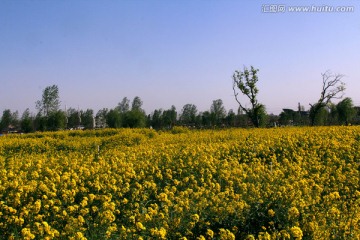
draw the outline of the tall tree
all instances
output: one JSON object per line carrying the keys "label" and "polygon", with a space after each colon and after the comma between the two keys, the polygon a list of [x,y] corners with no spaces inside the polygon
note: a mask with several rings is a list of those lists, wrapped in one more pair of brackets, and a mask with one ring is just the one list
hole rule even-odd
{"label": "tall tree", "polygon": [[153,115],[152,113],[150,124],[152,127],[156,129],[160,129],[164,127],[163,116],[163,110],[161,109],[157,109],[159,110],[154,110]]}
{"label": "tall tree", "polygon": [[95,127],[94,124],[94,113],[92,109],[87,109],[86,111],[82,111],[82,115],[81,113],[82,118],[82,122],[83,126],[87,129],[93,129]]}
{"label": "tall tree", "polygon": [[339,117],[337,107],[337,105],[333,103],[330,103],[328,106],[329,111],[328,115],[328,119],[327,120],[329,121],[327,121],[329,125],[335,125],[339,124]]}
{"label": "tall tree", "polygon": [[74,128],[78,127],[80,123],[79,122],[79,111],[74,108],[70,108],[66,110],[67,120],[67,128],[71,129]]}
{"label": "tall tree", "polygon": [[185,104],[183,107],[182,112],[180,118],[181,122],[186,125],[193,125],[196,123],[197,107],[193,104]]}
{"label": "tall tree", "polygon": [[12,113],[10,109],[5,109],[3,112],[0,123],[0,130],[2,131],[6,130],[10,127],[13,128],[17,128],[18,126],[18,112],[16,111]]}
{"label": "tall tree", "polygon": [[137,96],[133,99],[132,104],[131,110],[137,110],[142,111],[142,109],[141,108],[143,103],[141,99],[139,99],[141,98]]}
{"label": "tall tree", "polygon": [[106,121],[107,125],[111,128],[120,128],[122,123],[121,122],[121,115],[119,111],[115,109],[111,109],[106,116]]}
{"label": "tall tree", "polygon": [[224,106],[223,105],[223,101],[220,99],[216,99],[218,100],[214,100],[212,104],[210,110],[211,115],[212,114],[212,121],[214,125],[218,125],[222,123],[222,121],[226,116],[226,111]]}
{"label": "tall tree", "polygon": [[118,106],[115,108],[122,114],[128,112],[130,109],[130,100],[126,97],[124,97],[122,101],[119,104],[118,102]]}
{"label": "tall tree", "polygon": [[339,123],[341,124],[345,124],[347,125],[351,123],[356,114],[356,110],[355,109],[351,98],[344,98],[343,100],[339,102],[336,106],[336,108],[338,115]]}
{"label": "tall tree", "polygon": [[205,111],[201,113],[201,125],[204,127],[211,127],[212,123],[212,115],[209,111]]}
{"label": "tall tree", "polygon": [[44,131],[48,130],[47,123],[48,117],[44,116],[43,116],[39,113],[38,113],[35,118],[34,121],[35,130],[38,131]]}
{"label": "tall tree", "polygon": [[47,118],[47,130],[53,131],[62,130],[66,128],[66,113],[60,110],[56,110],[58,111],[54,111],[50,112]]}
{"label": "tall tree", "polygon": [[228,112],[228,113],[226,117],[226,121],[227,125],[231,127],[235,127],[236,125],[236,115],[234,111],[232,110],[234,109],[230,109]]}
{"label": "tall tree", "polygon": [[140,97],[136,96],[132,101],[131,110],[126,112],[127,113],[123,114],[123,127],[137,128],[141,128],[146,126],[146,120],[147,118],[144,110],[141,108],[143,103]]}
{"label": "tall tree", "polygon": [[177,119],[177,115],[176,108],[173,104],[171,107],[171,109],[165,110],[163,113],[163,123],[164,123],[166,127],[171,128],[175,125]]}
{"label": "tall tree", "polygon": [[[266,112],[264,104],[259,103],[257,99],[257,95],[259,91],[256,85],[258,78],[257,74],[259,70],[251,66],[250,70],[244,66],[244,71],[238,71],[237,69],[233,75],[233,89],[235,98],[239,105],[240,109],[246,113],[249,117],[254,126],[257,127],[264,126],[266,122]],[[240,101],[239,97],[239,93],[241,93],[249,99],[251,106],[250,108],[245,107]]]}
{"label": "tall tree", "polygon": [[96,120],[96,127],[101,128],[106,128],[107,126],[106,121],[106,117],[108,113],[108,109],[106,108],[102,108],[104,109],[100,109],[97,113],[95,118]]}
{"label": "tall tree", "polygon": [[314,104],[310,104],[311,107],[309,116],[311,125],[320,125],[318,121],[320,112],[323,116],[323,112],[322,109],[323,109],[330,103],[332,99],[341,99],[345,90],[345,84],[341,79],[345,76],[341,74],[334,74],[329,71],[329,70],[324,73],[320,74],[322,75],[322,89],[321,91],[319,100]]}
{"label": "tall tree", "polygon": [[42,99],[37,101],[36,103],[36,107],[41,115],[45,116],[49,116],[50,113],[58,111],[60,106],[59,94],[59,90],[57,85],[53,85],[47,87],[43,90]]}
{"label": "tall tree", "polygon": [[21,128],[21,131],[25,133],[28,133],[34,131],[33,121],[33,117],[32,119],[30,111],[28,108],[23,112],[21,119],[21,125],[20,123]]}
{"label": "tall tree", "polygon": [[123,125],[124,127],[135,128],[142,128],[146,126],[146,116],[144,112],[136,109],[134,110],[132,110],[126,113],[124,117],[124,121]]}

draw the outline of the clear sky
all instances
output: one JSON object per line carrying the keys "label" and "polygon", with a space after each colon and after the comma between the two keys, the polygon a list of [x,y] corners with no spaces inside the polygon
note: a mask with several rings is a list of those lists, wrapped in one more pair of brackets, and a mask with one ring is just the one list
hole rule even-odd
{"label": "clear sky", "polygon": [[[213,100],[222,99],[227,110],[238,108],[232,89],[232,73],[251,65],[259,69],[259,100],[266,105],[268,113],[280,113],[282,108],[297,108],[298,101],[308,109],[310,104],[318,100],[322,81],[321,74],[327,70],[346,75],[343,79],[347,87],[345,97],[351,97],[356,105],[360,105],[360,0],[323,1],[267,0],[109,0],[102,1],[82,0],[0,0],[0,116],[4,109],[19,110],[20,116],[27,107],[35,113],[35,102],[41,98],[42,90],[47,86],[55,84],[59,87],[62,106],[84,109],[91,108],[96,112],[101,108],[113,108],[125,97],[132,99],[138,95],[143,101],[147,114],[158,108],[168,109],[174,104],[179,112],[186,103],[195,104],[199,111],[209,110]],[[347,6],[354,7],[352,12],[290,12],[291,6],[326,6],[330,7]],[[269,13],[270,7],[281,3],[286,8],[283,12]]]}

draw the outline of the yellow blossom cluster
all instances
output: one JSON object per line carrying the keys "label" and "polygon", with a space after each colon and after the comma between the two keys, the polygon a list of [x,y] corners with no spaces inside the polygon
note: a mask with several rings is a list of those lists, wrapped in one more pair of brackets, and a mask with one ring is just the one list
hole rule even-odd
{"label": "yellow blossom cluster", "polygon": [[156,131],[149,129],[131,129],[52,132],[4,136],[0,138],[0,239],[190,239],[339,239],[360,239],[360,127],[348,126],[344,127],[320,127],[257,129],[194,130],[176,128],[171,131]]}

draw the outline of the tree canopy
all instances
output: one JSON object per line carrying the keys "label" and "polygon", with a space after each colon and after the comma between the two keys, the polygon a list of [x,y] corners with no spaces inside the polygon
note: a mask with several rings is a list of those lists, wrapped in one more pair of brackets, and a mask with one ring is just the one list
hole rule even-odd
{"label": "tree canopy", "polygon": [[[265,126],[266,114],[265,105],[259,103],[257,99],[257,95],[259,91],[257,87],[258,78],[257,74],[259,70],[251,66],[250,70],[245,67],[243,71],[236,70],[233,76],[233,90],[235,98],[239,105],[240,109],[246,113],[255,127]],[[246,105],[242,104],[240,100],[239,93],[243,94],[249,99],[251,107],[247,108]]]}
{"label": "tree canopy", "polygon": [[59,90],[57,85],[53,85],[47,87],[43,90],[42,99],[37,101],[36,103],[36,107],[38,110],[39,114],[45,116],[49,116],[50,113],[55,112],[59,110],[60,106]]}
{"label": "tree canopy", "polygon": [[128,127],[132,128],[151,127],[158,129],[169,129],[176,125],[200,128],[233,127],[247,127],[252,126],[256,127],[284,125],[313,125],[360,124],[360,107],[355,107],[351,98],[347,97],[336,104],[332,101],[343,97],[345,89],[345,84],[341,79],[345,76],[341,74],[334,74],[329,71],[322,73],[322,86],[319,99],[307,110],[298,103],[298,110],[285,109],[278,115],[266,113],[265,105],[258,101],[258,74],[259,70],[251,66],[249,70],[246,66],[243,70],[236,70],[232,77],[234,97],[239,106],[237,113],[230,109],[227,113],[222,99],[213,100],[209,110],[199,111],[196,105],[188,103],[184,105],[179,115],[174,104],[168,110],[157,109],[147,116],[143,107],[143,102],[138,95],[131,101],[125,96],[113,109],[103,108],[98,111],[95,117],[92,109],[83,110],[72,108],[64,111],[60,110],[60,104],[59,89],[57,85],[48,86],[42,92],[42,98],[36,102],[37,115],[32,114],[28,108],[23,113],[20,120],[18,111],[13,112],[9,109],[5,109],[0,120],[0,131],[5,132],[21,131],[26,132],[66,129],[88,129],[109,127],[114,128]]}

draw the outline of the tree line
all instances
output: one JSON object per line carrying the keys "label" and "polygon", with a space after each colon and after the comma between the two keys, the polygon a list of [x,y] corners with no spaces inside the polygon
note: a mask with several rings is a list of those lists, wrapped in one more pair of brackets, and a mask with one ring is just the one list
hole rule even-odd
{"label": "tree line", "polygon": [[[59,89],[57,85],[48,86],[43,90],[41,99],[36,102],[37,115],[32,113],[27,108],[20,117],[17,111],[13,112],[9,109],[4,110],[0,122],[0,132],[22,132],[27,133],[37,131],[53,131],[67,129],[121,128],[136,128],[149,127],[157,129],[169,129],[176,125],[197,128],[242,127],[265,127],[295,125],[301,126],[312,125],[337,125],[360,124],[360,118],[359,107],[355,107],[351,98],[345,98],[336,104],[332,100],[341,99],[345,90],[345,84],[342,80],[343,74],[333,74],[329,71],[322,74],[322,87],[318,101],[310,104],[310,109],[306,112],[303,106],[299,105],[297,110],[285,109],[278,115],[267,114],[265,105],[257,101],[259,90],[257,86],[259,70],[251,66],[250,70],[246,67],[241,71],[236,71],[233,75],[233,90],[235,99],[239,105],[237,111],[232,110],[226,111],[222,99],[213,100],[209,110],[200,112],[194,104],[185,104],[179,113],[174,106],[167,110],[157,109],[147,115],[142,107],[143,103],[140,97],[136,96],[131,102],[126,96],[112,109],[105,108],[101,109],[95,114],[92,109],[83,110],[72,108],[61,110],[60,105]],[[242,94],[250,103],[250,107],[245,107],[244,101],[239,101]]]}

